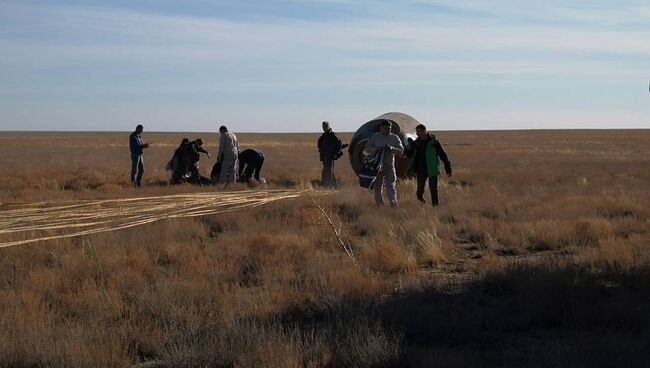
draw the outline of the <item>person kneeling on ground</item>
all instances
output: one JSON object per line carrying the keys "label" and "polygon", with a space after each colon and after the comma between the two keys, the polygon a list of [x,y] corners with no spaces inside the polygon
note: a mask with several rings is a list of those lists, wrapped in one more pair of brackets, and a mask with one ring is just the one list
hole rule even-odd
{"label": "person kneeling on ground", "polygon": [[417,183],[416,197],[421,203],[425,203],[424,197],[425,185],[428,178],[429,182],[429,187],[431,194],[431,202],[433,206],[439,205],[438,186],[438,175],[440,174],[439,163],[439,159],[443,162],[445,171],[448,177],[452,177],[452,167],[447,155],[442,146],[435,136],[428,133],[426,128],[422,123],[416,127],[417,138],[412,144],[412,150],[407,173],[408,176],[412,176],[416,173]]}
{"label": "person kneeling on ground", "polygon": [[238,172],[239,182],[251,184],[251,178],[254,178],[258,182],[263,182],[263,180],[260,176],[261,170],[265,159],[265,155],[262,151],[255,149],[247,149],[238,154],[239,165]]}
{"label": "person kneeling on ground", "polygon": [[177,167],[175,169],[172,175],[172,184],[178,184],[182,182],[183,177],[187,177],[187,182],[194,184],[211,184],[212,182],[207,178],[201,176],[200,174],[199,167],[200,153],[205,153],[210,159],[211,155],[207,151],[202,148],[203,141],[199,138],[194,141],[186,143],[177,149],[179,154]]}
{"label": "person kneeling on ground", "polygon": [[185,145],[189,143],[189,139],[187,138],[183,138],[179,146],[175,151],[174,154],[170,160],[165,167],[166,171],[171,171],[172,173],[175,171],[179,164],[180,158],[182,156]]}

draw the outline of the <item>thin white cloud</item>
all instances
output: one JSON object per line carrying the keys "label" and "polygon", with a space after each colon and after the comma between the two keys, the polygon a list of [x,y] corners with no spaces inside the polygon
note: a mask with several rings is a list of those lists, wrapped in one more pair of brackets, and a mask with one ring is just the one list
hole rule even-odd
{"label": "thin white cloud", "polygon": [[554,14],[560,19],[594,24],[606,25],[621,25],[638,24],[645,25],[646,30],[650,21],[650,5],[645,4],[621,5],[612,2],[615,6],[603,8],[581,9],[566,7],[560,7],[554,10]]}
{"label": "thin white cloud", "polygon": [[[456,22],[428,22],[419,17],[394,17],[390,20],[363,19],[353,22],[313,20],[264,19],[241,21],[185,16],[173,16],[105,8],[35,6],[16,5],[6,9],[16,16],[12,23],[0,24],[0,46],[4,51],[0,64],[0,94],[5,100],[38,94],[50,96],[91,96],[98,91],[127,96],[139,93],[147,96],[200,94],[206,96],[229,92],[243,96],[249,91],[263,89],[263,98],[288,92],[286,99],[308,92],[337,91],[339,95],[351,90],[370,95],[379,90],[377,100],[386,101],[380,94],[404,90],[406,94],[403,100],[416,99],[417,87],[471,86],[479,82],[494,86],[512,84],[526,87],[554,78],[579,83],[590,79],[591,86],[600,82],[606,88],[619,84],[646,83],[650,49],[650,30],[646,28],[610,31],[601,28],[514,23],[507,25],[467,19]],[[296,122],[334,110],[332,105],[319,108],[299,100],[295,100],[291,119],[281,120],[282,110],[286,116],[286,102],[277,108],[270,108],[265,99],[247,101],[243,98],[219,107],[219,114],[239,123],[254,120],[254,115],[271,117],[279,124],[290,120]],[[423,116],[432,116],[441,106],[423,108],[415,104],[389,106],[366,100],[341,109],[340,121],[344,119],[343,112],[357,119],[377,109],[377,114],[390,109],[421,111]],[[486,111],[483,105],[471,111],[448,110],[445,119],[455,124],[486,119],[492,128],[501,126],[497,119],[503,111]],[[585,114],[593,122],[615,121],[616,115],[635,126],[641,123],[638,112],[607,110]],[[181,103],[170,107],[140,109],[156,120],[172,122],[188,112]],[[531,112],[511,106],[506,111],[514,111],[502,127],[526,126],[545,114]],[[48,115],[45,107],[42,116],[26,108],[17,107],[0,113],[1,122],[23,120],[35,121]],[[87,109],[60,109],[60,121],[73,121],[75,116],[88,120],[103,109],[89,103]],[[453,4],[469,9],[490,11],[483,2],[465,1]],[[546,118],[567,124],[579,114],[564,113]],[[196,111],[215,116],[214,108],[192,107],[197,123],[205,124]],[[560,5],[552,7],[568,19],[579,17]],[[567,98],[584,107],[584,98],[578,93],[566,93]],[[137,115],[138,107],[129,107],[123,111]],[[322,97],[337,101],[336,92]],[[70,73],[70,78],[56,77],[62,71]],[[637,111],[648,109],[638,104]],[[601,14],[595,9],[590,16]],[[623,13],[618,19],[630,18]],[[178,114],[168,110],[178,108]]]}
{"label": "thin white cloud", "polygon": [[608,26],[615,25],[645,25],[646,30],[650,21],[650,7],[645,0],[599,1],[582,1],[548,0],[536,2],[524,2],[517,0],[493,0],[489,1],[473,0],[413,0],[412,3],[419,4],[429,4],[455,11],[458,16],[466,15],[471,16],[481,15],[504,19],[508,19],[513,22],[520,21],[533,21],[551,23],[564,22],[576,25]]}
{"label": "thin white cloud", "polygon": [[[285,21],[281,23],[256,23],[145,14],[121,10],[86,8],[53,8],[51,14],[43,12],[34,30],[53,31],[55,38],[49,41],[44,34],[33,37],[0,37],[0,45],[9,52],[0,62],[2,66],[50,66],[98,62],[145,63],[153,61],[164,64],[262,59],[268,62],[302,62],[320,58],[324,64],[329,55],[335,60],[357,55],[382,55],[387,59],[419,56],[432,59],[443,53],[474,52],[491,53],[488,58],[498,58],[500,53],[506,53],[506,59],[519,52],[571,54],[615,54],[650,55],[650,31],[623,31],[611,32],[563,28],[548,28],[537,26],[439,26],[407,22],[383,22],[363,21],[353,24],[325,22]],[[62,40],[56,41],[57,32]]]}

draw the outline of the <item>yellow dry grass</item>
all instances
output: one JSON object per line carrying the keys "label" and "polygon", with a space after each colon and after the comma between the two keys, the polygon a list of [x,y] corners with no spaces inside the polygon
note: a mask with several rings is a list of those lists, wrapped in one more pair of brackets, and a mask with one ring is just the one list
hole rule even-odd
{"label": "yellow dry grass", "polygon": [[[357,186],[346,159],[338,160],[336,169],[343,186],[325,196],[313,197],[313,181],[321,176],[314,134],[239,134],[242,147],[260,147],[268,156],[262,173],[271,184],[253,189],[240,185],[221,187],[168,186],[164,165],[181,137],[203,137],[209,151],[216,151],[216,134],[145,133],[145,140],[154,143],[145,155],[144,190],[130,188],[127,133],[0,133],[0,236],[2,243],[73,234],[94,229],[103,231],[0,249],[0,366],[31,366],[286,367],[451,366],[572,365],[639,366],[649,358],[643,343],[650,338],[650,326],[645,315],[650,305],[650,210],[649,131],[542,131],[534,132],[442,132],[438,135],[453,161],[454,178],[440,180],[442,205],[435,209],[417,204],[413,180],[398,183],[400,208],[375,208],[371,194]],[[353,251],[354,263],[341,247],[341,241]],[[213,161],[200,162],[205,176]],[[331,227],[314,200],[332,220]],[[140,226],[115,229],[151,219]]]}

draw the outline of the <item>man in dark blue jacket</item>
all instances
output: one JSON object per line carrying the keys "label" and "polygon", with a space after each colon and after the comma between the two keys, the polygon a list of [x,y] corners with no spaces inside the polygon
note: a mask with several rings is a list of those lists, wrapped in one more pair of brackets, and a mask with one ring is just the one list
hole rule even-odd
{"label": "man in dark blue jacket", "polygon": [[143,126],[138,124],[135,130],[130,136],[129,143],[130,148],[132,165],[130,178],[132,183],[135,188],[141,188],[141,182],[144,171],[144,167],[143,154],[144,149],[148,148],[149,144],[143,142],[141,135],[143,131]]}

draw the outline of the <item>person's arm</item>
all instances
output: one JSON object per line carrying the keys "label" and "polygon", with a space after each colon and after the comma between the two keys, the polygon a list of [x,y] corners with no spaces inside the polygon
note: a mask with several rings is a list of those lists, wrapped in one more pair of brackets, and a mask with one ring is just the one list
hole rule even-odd
{"label": "person's arm", "polygon": [[137,141],[135,136],[133,135],[131,135],[129,139],[129,143],[130,151],[131,153],[135,153],[137,149]]}
{"label": "person's arm", "polygon": [[345,147],[342,142],[340,138],[336,135],[335,136],[334,135],[335,139],[336,146],[333,154],[333,158],[334,160],[338,160],[343,154],[343,150]]}
{"label": "person's arm", "polygon": [[140,136],[134,135],[133,138],[133,142],[136,149],[143,150],[143,149],[148,147],[148,144],[145,144],[143,140]]}
{"label": "person's arm", "polygon": [[210,153],[201,147],[197,147],[197,152],[200,152],[206,154],[208,157],[209,158],[211,157]]}
{"label": "person's arm", "polygon": [[245,165],[247,164],[244,162],[242,162],[242,158],[240,156],[242,155],[238,156],[239,165],[238,166],[238,177],[242,178],[241,177],[243,173]]}
{"label": "person's arm", "polygon": [[223,155],[225,143],[225,135],[223,134],[221,134],[219,141],[219,145],[217,159],[220,163],[223,159]]}
{"label": "person's arm", "polygon": [[395,143],[396,144],[390,147],[391,154],[392,153],[399,156],[403,154],[404,150],[403,144],[402,143],[400,139],[396,136]]}
{"label": "person's arm", "polygon": [[438,140],[436,140],[435,145],[436,151],[440,160],[443,161],[445,171],[447,175],[447,176],[451,177],[452,173],[452,169],[451,164],[448,158],[448,156],[444,149]]}
{"label": "person's arm", "polygon": [[323,135],[321,135],[318,140],[317,143],[318,151],[321,152],[322,150]]}

